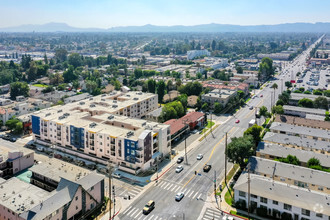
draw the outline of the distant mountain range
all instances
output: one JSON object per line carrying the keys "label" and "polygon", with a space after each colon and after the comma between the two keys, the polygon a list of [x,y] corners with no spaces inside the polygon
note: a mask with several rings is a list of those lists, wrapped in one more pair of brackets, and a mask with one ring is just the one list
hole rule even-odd
{"label": "distant mountain range", "polygon": [[251,25],[243,26],[239,25],[221,24],[206,24],[190,26],[177,25],[173,26],[158,26],[149,24],[141,26],[131,26],[113,27],[108,29],[94,28],[79,28],[70,26],[64,23],[50,23],[39,25],[23,25],[14,27],[0,28],[0,32],[316,32],[325,33],[330,32],[330,22],[322,23],[289,23],[273,25]]}

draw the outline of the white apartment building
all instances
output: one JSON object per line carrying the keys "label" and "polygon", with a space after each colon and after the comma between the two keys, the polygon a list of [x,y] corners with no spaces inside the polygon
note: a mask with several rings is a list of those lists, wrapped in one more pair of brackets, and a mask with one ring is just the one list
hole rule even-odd
{"label": "white apartment building", "polygon": [[37,142],[48,145],[55,145],[62,148],[71,149],[76,152],[103,160],[105,165],[109,160],[120,169],[131,173],[135,173],[147,169],[163,157],[169,155],[171,150],[170,139],[170,126],[152,122],[148,122],[137,118],[145,115],[157,107],[157,95],[151,94],[130,92],[123,95],[121,93],[104,96],[100,96],[76,103],[71,103],[64,106],[58,106],[35,113],[32,117],[32,123],[33,139]]}
{"label": "white apartment building", "polygon": [[234,97],[235,96],[237,92],[234,90],[219,89],[215,89],[210,92],[202,95],[202,101],[205,102],[206,102],[212,105],[216,102],[220,103],[222,106],[226,106],[230,99]]}
{"label": "white apartment building", "polygon": [[[248,201],[248,185],[250,185],[250,207],[266,209],[267,214],[274,217],[279,218],[285,213],[291,215],[291,219],[308,220],[329,220],[330,212],[330,198],[329,194],[322,193],[296,186],[290,185],[286,183],[275,181],[272,178],[260,176],[256,174],[243,173],[234,186],[234,198],[237,203],[239,201],[247,207]],[[247,184],[249,180],[250,184]]]}
{"label": "white apartment building", "polygon": [[191,60],[197,57],[202,56],[210,56],[211,54],[208,50],[204,49],[206,50],[193,50],[187,51],[187,59],[190,60]]}

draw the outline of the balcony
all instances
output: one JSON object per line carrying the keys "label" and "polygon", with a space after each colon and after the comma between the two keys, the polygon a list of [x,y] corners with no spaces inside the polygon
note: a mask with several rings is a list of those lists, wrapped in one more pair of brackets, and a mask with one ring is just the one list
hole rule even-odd
{"label": "balcony", "polygon": [[142,147],[138,147],[137,146],[136,151],[142,151],[144,149]]}

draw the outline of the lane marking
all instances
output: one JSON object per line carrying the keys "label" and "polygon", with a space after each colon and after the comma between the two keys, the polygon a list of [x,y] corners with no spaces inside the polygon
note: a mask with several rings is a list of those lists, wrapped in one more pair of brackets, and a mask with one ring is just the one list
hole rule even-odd
{"label": "lane marking", "polygon": [[133,207],[131,206],[129,207],[122,213],[123,215]]}
{"label": "lane marking", "polygon": [[[130,216],[132,217],[134,218],[137,217],[133,215],[135,215],[137,211],[140,211],[137,209],[133,212],[132,212]],[[135,217],[133,217],[133,216],[134,216]]]}
{"label": "lane marking", "polygon": [[196,192],[196,194],[191,198],[193,199],[197,196],[198,192]]}
{"label": "lane marking", "polygon": [[[208,159],[204,164],[203,166],[204,166],[210,161],[217,146],[219,146],[221,142],[225,139],[225,134],[222,139],[213,147],[211,154]],[[184,189],[186,186],[196,175],[194,174],[183,186]],[[235,127],[232,127],[228,133],[227,131],[227,137],[230,134]],[[197,170],[197,173],[199,173],[199,171],[203,168],[199,168],[201,169]]]}

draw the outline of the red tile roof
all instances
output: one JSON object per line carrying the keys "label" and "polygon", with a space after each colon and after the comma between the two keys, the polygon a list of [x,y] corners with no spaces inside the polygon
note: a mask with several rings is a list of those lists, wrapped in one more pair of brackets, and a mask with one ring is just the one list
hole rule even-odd
{"label": "red tile roof", "polygon": [[163,123],[169,125],[170,125],[171,136],[172,135],[176,133],[185,127],[184,121],[187,120],[188,120],[188,123],[191,123],[197,121],[199,118],[204,117],[204,113],[198,112],[191,112],[186,115],[178,119],[172,119],[165,122]]}

